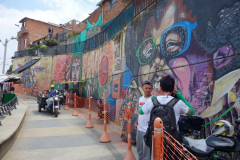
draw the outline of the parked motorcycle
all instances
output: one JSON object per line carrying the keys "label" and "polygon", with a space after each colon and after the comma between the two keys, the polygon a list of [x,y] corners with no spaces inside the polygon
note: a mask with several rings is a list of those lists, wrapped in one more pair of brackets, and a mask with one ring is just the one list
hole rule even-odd
{"label": "parked motorcycle", "polygon": [[240,158],[240,132],[239,127],[240,123],[240,119],[236,119],[234,127],[230,122],[223,120],[219,120],[216,124],[215,130],[213,131],[212,135],[211,135],[205,139],[193,139],[186,137],[183,138],[183,140],[182,144],[194,155],[200,160],[236,160]]}

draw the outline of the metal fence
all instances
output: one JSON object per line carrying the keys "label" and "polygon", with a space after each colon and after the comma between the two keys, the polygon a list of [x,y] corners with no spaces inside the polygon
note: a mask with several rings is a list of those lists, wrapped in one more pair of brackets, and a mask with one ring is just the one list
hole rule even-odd
{"label": "metal fence", "polygon": [[[5,103],[1,106],[0,107],[0,118],[1,118],[5,115],[7,115],[5,114],[11,115],[11,110],[15,108],[16,109],[17,109],[16,106],[17,103],[18,105],[18,100],[16,94],[15,96],[12,100],[7,103]],[[0,122],[0,126],[2,126],[1,121]]]}
{"label": "metal fence", "polygon": [[38,49],[30,49],[18,51],[15,52],[14,56],[15,58],[20,57],[29,56],[50,55],[68,54],[71,53],[81,53],[98,48],[108,41],[129,22],[146,8],[158,0],[132,0],[112,21],[103,31],[90,38],[85,41],[70,44],[51,47],[47,47]]}

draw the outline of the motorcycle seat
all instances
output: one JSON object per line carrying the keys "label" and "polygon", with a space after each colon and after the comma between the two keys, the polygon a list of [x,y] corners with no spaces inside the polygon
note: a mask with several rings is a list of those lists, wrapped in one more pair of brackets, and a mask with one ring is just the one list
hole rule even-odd
{"label": "motorcycle seat", "polygon": [[185,145],[186,149],[188,149],[188,151],[189,151],[194,155],[198,157],[205,158],[206,157],[210,157],[212,152],[214,151],[214,148],[208,146],[207,148],[207,152],[202,151],[193,147],[188,146],[190,145]]}
{"label": "motorcycle seat", "polygon": [[209,146],[207,146],[206,151],[203,151],[193,147],[190,147],[189,143],[188,142],[184,137],[183,139],[183,143],[186,148],[189,151],[194,155],[198,157],[204,158],[212,156],[211,155],[211,154],[214,150],[214,148]]}

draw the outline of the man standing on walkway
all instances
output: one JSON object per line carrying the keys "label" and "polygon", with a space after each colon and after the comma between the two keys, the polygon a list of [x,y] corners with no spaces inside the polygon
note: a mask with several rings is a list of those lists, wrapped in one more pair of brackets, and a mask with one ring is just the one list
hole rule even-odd
{"label": "man standing on walkway", "polygon": [[[135,129],[137,130],[136,141],[137,149],[139,160],[149,160],[151,159],[150,148],[147,146],[146,145],[144,141],[144,136],[147,130],[148,126],[148,122],[150,118],[150,114],[146,114],[142,115],[139,115],[135,123]],[[146,103],[151,97],[151,93],[153,89],[153,87],[151,83],[151,81],[145,81],[143,84],[142,88],[144,93],[144,96],[140,97],[139,100],[139,107],[140,107]]]}

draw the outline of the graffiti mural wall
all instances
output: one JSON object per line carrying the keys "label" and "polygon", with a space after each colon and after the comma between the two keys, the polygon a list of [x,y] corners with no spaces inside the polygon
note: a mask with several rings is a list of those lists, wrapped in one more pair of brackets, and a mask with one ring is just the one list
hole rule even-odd
{"label": "graffiti mural wall", "polygon": [[[77,82],[71,84],[71,86],[79,91],[79,96],[86,97],[92,97],[96,99],[106,98],[109,103],[116,114],[114,115],[116,120],[121,119],[122,113],[126,107],[128,102],[132,102],[133,113],[138,111],[138,98],[143,95],[142,85],[145,80],[151,80],[154,85],[153,95],[159,95],[159,80],[166,75],[170,75],[175,78],[177,88],[191,104],[195,110],[195,114],[205,118],[207,122],[219,117],[232,122],[240,116],[240,109],[231,107],[240,96],[240,2],[237,0],[213,0],[209,1],[183,0],[161,0],[135,18],[108,42],[100,48],[86,53],[79,53],[68,55],[46,56],[32,67],[21,75],[22,79],[26,81],[26,84],[20,87],[27,87],[33,95],[38,91],[52,83],[59,88],[65,81],[85,81],[85,83]],[[32,59],[30,57],[14,59],[14,69],[15,69]]]}
{"label": "graffiti mural wall", "polygon": [[48,85],[49,85],[52,78],[52,58],[51,56],[41,57],[34,57],[29,56],[25,57],[16,59],[13,60],[13,70],[14,70],[22,66],[26,63],[32,60],[32,59],[36,59],[41,58],[40,61],[20,74],[17,76],[21,77],[21,80],[27,82],[23,85],[15,85],[16,90],[21,93],[25,93],[25,91],[29,94],[35,96],[37,96],[38,92],[40,92],[49,88]]}

